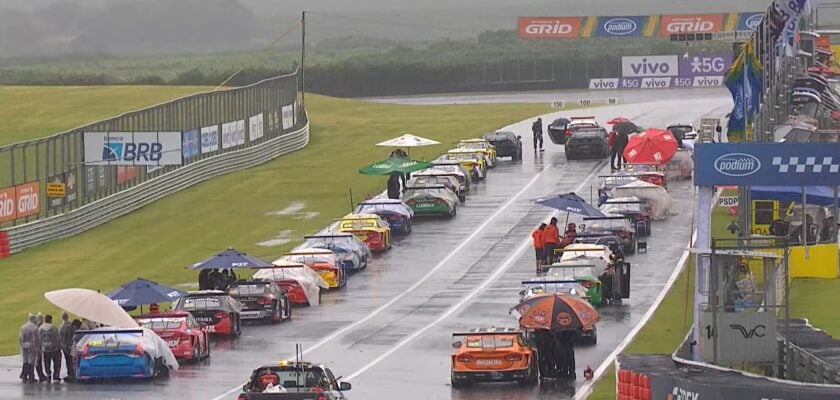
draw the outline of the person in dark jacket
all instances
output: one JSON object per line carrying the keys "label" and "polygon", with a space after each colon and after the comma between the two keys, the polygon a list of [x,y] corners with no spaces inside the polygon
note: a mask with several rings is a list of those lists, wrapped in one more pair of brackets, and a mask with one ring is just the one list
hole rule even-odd
{"label": "person in dark jacket", "polygon": [[[533,138],[534,146],[534,151],[543,151],[543,127],[541,118],[538,118],[532,125]],[[539,147],[537,146],[539,142]]]}
{"label": "person in dark jacket", "polygon": [[623,154],[628,144],[629,140],[629,134],[623,131],[617,133],[614,146],[616,151],[617,159],[617,169],[621,170],[623,166],[623,162],[625,162]]}
{"label": "person in dark jacket", "polygon": [[613,172],[620,169],[616,167],[615,161],[617,154],[617,149],[615,145],[618,134],[613,130],[608,133],[608,146],[610,153],[610,161],[611,171]]}
{"label": "person in dark jacket", "polygon": [[539,360],[539,373],[542,378],[549,378],[554,376],[553,371],[553,365],[554,349],[551,340],[551,332],[544,330],[536,330],[534,333],[534,337],[537,349]]}
{"label": "person in dark jacket", "polygon": [[51,376],[54,381],[60,381],[61,359],[61,343],[59,331],[52,323],[52,315],[45,315],[44,322],[39,328],[39,333],[42,339],[43,367],[46,379],[48,382]]}
{"label": "person in dark jacket", "polygon": [[199,285],[199,290],[208,290],[212,288],[212,286],[209,279],[209,275],[211,271],[207,269],[204,269],[200,271],[198,279]]}
{"label": "person in dark jacket", "polygon": [[61,350],[65,360],[67,374],[66,381],[72,381],[75,376],[74,366],[73,364],[72,355],[73,339],[76,331],[81,324],[80,320],[69,321],[69,315],[65,312],[61,315],[62,322],[59,331]]}
{"label": "person in dark jacket", "polygon": [[560,342],[559,344],[562,348],[565,355],[565,361],[563,367],[559,374],[572,379],[576,379],[575,365],[576,363],[574,351],[575,333],[574,331],[563,331],[560,335]]}
{"label": "person in dark jacket", "polygon": [[210,285],[210,289],[215,290],[221,290],[221,286],[223,285],[223,276],[218,270],[214,269],[208,274],[208,281]]}
{"label": "person in dark jacket", "polygon": [[387,185],[387,190],[388,198],[396,200],[396,199],[400,199],[401,195],[401,187],[400,178],[399,174],[395,173],[390,175]]}

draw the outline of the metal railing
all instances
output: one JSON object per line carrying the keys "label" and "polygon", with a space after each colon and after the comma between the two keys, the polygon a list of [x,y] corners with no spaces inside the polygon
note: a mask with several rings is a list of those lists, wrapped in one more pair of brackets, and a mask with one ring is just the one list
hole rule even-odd
{"label": "metal railing", "polygon": [[776,372],[777,377],[793,381],[809,383],[840,385],[840,341],[833,339],[824,332],[814,328],[805,320],[791,323],[792,327],[778,334],[779,350],[779,368]]}

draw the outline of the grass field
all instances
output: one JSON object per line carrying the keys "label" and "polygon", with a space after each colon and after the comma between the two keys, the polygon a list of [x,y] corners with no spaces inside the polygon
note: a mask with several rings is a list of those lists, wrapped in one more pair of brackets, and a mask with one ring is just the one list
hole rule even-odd
{"label": "grass field", "polygon": [[[376,194],[384,187],[385,179],[359,175],[357,169],[373,161],[387,157],[389,150],[372,144],[406,132],[434,138],[444,144],[411,152],[413,157],[428,159],[449,148],[449,144],[460,138],[476,136],[500,127],[551,110],[544,104],[429,106],[400,106],[314,96],[307,96],[307,107],[312,119],[312,139],[307,148],[255,168],[213,179],[162,200],[129,215],[75,237],[43,245],[0,261],[0,281],[5,281],[3,291],[16,295],[0,297],[0,323],[9,328],[0,330],[0,354],[16,353],[17,328],[31,311],[58,312],[42,298],[45,291],[69,287],[86,287],[106,292],[136,277],[143,277],[171,285],[197,283],[197,274],[184,266],[231,246],[269,260],[296,244],[303,235],[318,230],[349,210],[348,190],[352,189],[357,201],[367,194]],[[104,102],[76,120],[66,119],[63,124],[53,123],[48,129],[39,127],[42,118],[27,122],[25,116],[34,113],[22,107],[16,114],[19,122],[31,127],[26,132],[62,129],[83,123],[96,112],[108,116],[128,107]],[[34,109],[50,109],[49,99],[64,96],[50,95],[53,90],[65,95],[71,93],[65,89],[30,89],[45,102],[31,105]],[[147,103],[191,91],[188,89],[164,88]],[[97,89],[80,89],[95,99]],[[99,88],[106,97],[117,88]],[[278,245],[271,247],[256,245],[271,240]]]}

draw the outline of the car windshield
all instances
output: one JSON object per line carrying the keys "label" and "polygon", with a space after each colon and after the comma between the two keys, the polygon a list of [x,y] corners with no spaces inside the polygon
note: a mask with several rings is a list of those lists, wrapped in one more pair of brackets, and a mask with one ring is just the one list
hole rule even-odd
{"label": "car windshield", "polygon": [[269,283],[249,283],[247,284],[235,284],[230,287],[228,291],[230,295],[248,296],[253,295],[259,295],[267,293],[269,290]]}
{"label": "car windshield", "polygon": [[588,231],[606,230],[611,231],[629,231],[632,229],[629,222],[625,217],[620,219],[615,219],[593,220],[588,221],[585,225],[585,230]]}
{"label": "car windshield", "polygon": [[466,347],[469,348],[508,348],[513,346],[514,337],[507,335],[509,336],[486,336],[468,337]]}
{"label": "car windshield", "polygon": [[668,130],[675,134],[679,135],[683,135],[686,133],[694,131],[693,127],[689,126],[672,126],[668,128]]}
{"label": "car windshield", "polygon": [[186,319],[186,317],[180,317],[176,318],[169,317],[165,318],[149,318],[139,319],[138,323],[141,327],[149,329],[156,331],[159,330],[168,330],[179,329],[182,325],[182,324]]}
{"label": "car windshield", "polygon": [[221,298],[218,296],[203,296],[199,297],[189,297],[183,298],[182,307],[187,310],[200,310],[217,309],[221,308]]}
{"label": "car windshield", "polygon": [[513,137],[514,136],[503,134],[497,134],[499,133],[495,134],[485,135],[485,139],[489,141],[495,142],[504,141],[512,141]]}

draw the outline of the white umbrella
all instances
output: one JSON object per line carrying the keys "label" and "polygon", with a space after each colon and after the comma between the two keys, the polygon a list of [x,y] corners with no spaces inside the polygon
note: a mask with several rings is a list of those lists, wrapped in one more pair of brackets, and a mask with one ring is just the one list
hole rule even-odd
{"label": "white umbrella", "polygon": [[406,148],[427,146],[440,144],[440,142],[433,140],[413,135],[414,134],[405,134],[401,136],[376,144],[377,146],[388,147],[406,147]]}
{"label": "white umbrella", "polygon": [[48,292],[44,294],[45,298],[56,306],[70,313],[85,319],[105,325],[117,328],[131,329],[140,327],[136,321],[121,307],[105,295],[89,289],[73,288]]}

